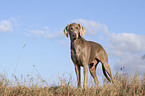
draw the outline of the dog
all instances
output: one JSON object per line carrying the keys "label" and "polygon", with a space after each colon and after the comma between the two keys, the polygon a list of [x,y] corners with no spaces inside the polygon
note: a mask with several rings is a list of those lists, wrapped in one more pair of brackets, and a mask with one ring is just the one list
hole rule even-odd
{"label": "dog", "polygon": [[[88,68],[90,71],[90,73],[94,80],[96,88],[97,87],[98,87],[99,82],[96,75],[96,68],[99,62],[103,63],[102,64],[102,69],[105,76],[108,80],[110,83],[112,81],[115,85],[115,81],[111,73],[111,71],[108,62],[108,58],[107,54],[104,49],[100,44],[90,41],[85,40],[82,36],[86,33],[86,31],[84,27],[77,23],[72,23],[65,27],[64,31],[63,32],[66,37],[68,37],[69,35],[71,42],[71,58],[74,64],[77,77],[77,86],[80,87],[81,87],[81,75],[80,68],[81,66],[84,67],[84,85],[83,85],[85,89],[87,88],[88,76]],[[110,78],[108,77],[109,74]],[[107,74],[108,72],[108,75]],[[111,80],[110,79],[111,77]]]}

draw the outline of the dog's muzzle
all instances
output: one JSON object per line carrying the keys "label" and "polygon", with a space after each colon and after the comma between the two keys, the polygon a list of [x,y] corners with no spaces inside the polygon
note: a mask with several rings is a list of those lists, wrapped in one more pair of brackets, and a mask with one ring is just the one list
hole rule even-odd
{"label": "dog's muzzle", "polygon": [[72,35],[72,39],[75,40],[77,36],[76,33],[73,33]]}

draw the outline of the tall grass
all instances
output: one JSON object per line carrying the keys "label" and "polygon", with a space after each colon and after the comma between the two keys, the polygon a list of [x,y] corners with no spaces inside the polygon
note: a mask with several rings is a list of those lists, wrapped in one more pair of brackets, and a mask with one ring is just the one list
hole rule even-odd
{"label": "tall grass", "polygon": [[78,88],[73,85],[74,82],[71,79],[67,80],[65,79],[67,78],[59,78],[59,83],[53,86],[50,86],[46,81],[39,77],[36,79],[33,78],[29,76],[28,77],[23,79],[23,81],[19,80],[18,79],[16,76],[12,76],[14,80],[8,80],[5,74],[4,75],[0,75],[0,96],[145,96],[145,73],[142,77],[137,74],[137,73],[134,75],[130,75],[126,73],[117,73],[114,77],[117,83],[117,86],[113,86],[113,84],[109,83],[105,80],[103,81],[103,85],[96,88],[92,86],[88,87],[85,91],[83,88]]}

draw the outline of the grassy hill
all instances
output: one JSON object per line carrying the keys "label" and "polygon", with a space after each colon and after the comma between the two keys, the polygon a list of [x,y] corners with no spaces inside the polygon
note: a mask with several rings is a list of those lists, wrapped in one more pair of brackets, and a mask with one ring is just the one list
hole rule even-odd
{"label": "grassy hill", "polygon": [[61,79],[59,84],[55,86],[49,86],[48,84],[46,85],[47,82],[46,82],[40,78],[39,78],[36,80],[29,78],[29,80],[24,79],[24,81],[23,82],[18,80],[16,76],[12,76],[14,77],[14,80],[9,81],[5,75],[1,75],[0,78],[0,96],[145,96],[145,73],[142,77],[136,74],[133,76],[126,73],[118,74],[117,72],[116,75],[114,77],[117,83],[117,86],[113,86],[113,84],[109,83],[105,80],[103,81],[103,85],[96,88],[94,86],[90,86],[85,90],[82,88],[78,88],[72,85],[73,82],[71,81],[72,80],[68,81],[64,79]]}

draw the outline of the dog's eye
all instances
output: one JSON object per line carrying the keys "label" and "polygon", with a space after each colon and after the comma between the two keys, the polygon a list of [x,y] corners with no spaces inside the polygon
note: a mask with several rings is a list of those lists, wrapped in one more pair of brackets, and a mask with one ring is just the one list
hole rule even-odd
{"label": "dog's eye", "polygon": [[75,28],[78,29],[78,27]]}
{"label": "dog's eye", "polygon": [[71,32],[73,29],[74,28],[70,28]]}

